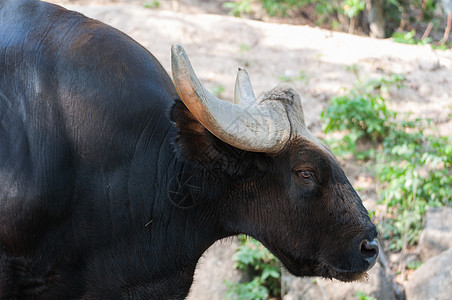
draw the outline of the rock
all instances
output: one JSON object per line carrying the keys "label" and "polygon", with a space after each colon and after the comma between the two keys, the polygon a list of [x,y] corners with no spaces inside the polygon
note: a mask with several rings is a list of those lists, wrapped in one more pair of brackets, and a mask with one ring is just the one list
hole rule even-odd
{"label": "rock", "polygon": [[405,287],[407,300],[446,300],[451,299],[452,291],[452,249],[450,249],[428,260],[412,273]]}
{"label": "rock", "polygon": [[205,252],[198,263],[194,278],[194,282],[190,290],[189,296],[185,299],[190,300],[206,299],[213,300],[222,300],[227,290],[224,280],[236,282],[240,281],[242,274],[234,268],[234,262],[232,257],[238,247],[239,243],[236,238],[228,238],[228,239],[218,241]]}
{"label": "rock", "polygon": [[435,207],[429,209],[426,214],[424,221],[425,225],[423,230],[421,233],[418,247],[422,261],[424,261],[448,249],[452,248],[452,207]]}
{"label": "rock", "polygon": [[327,300],[358,299],[356,293],[361,292],[368,296],[378,299],[391,300],[396,299],[392,281],[388,277],[384,269],[379,262],[369,272],[369,277],[367,281],[358,282],[344,283],[336,280],[305,278],[298,278],[285,274],[283,277],[284,300],[318,300],[329,299]]}

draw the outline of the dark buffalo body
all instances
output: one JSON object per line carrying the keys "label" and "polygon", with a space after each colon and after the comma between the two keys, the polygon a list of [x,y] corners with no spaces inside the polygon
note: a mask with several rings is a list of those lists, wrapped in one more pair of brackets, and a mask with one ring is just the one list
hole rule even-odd
{"label": "dark buffalo body", "polygon": [[[189,291],[196,263],[204,251],[218,239],[241,233],[251,235],[265,244],[294,275],[332,277],[347,281],[359,279],[374,263],[379,250],[375,245],[376,230],[359,198],[330,151],[313,140],[293,135],[281,151],[272,154],[242,150],[225,143],[200,124],[181,100],[172,81],[157,60],[145,49],[126,35],[99,22],[54,5],[33,0],[0,0],[0,299],[111,299],[128,298],[183,299]],[[298,99],[292,90],[284,90],[282,98]]]}

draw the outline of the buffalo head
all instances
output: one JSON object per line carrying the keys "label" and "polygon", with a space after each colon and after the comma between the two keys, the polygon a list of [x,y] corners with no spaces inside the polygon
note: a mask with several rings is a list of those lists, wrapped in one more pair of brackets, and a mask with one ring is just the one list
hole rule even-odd
{"label": "buffalo head", "polygon": [[[371,222],[360,198],[355,191],[331,151],[310,133],[305,124],[300,96],[288,86],[279,86],[263,95],[259,100],[255,98],[247,72],[239,68],[235,89],[234,104],[220,100],[206,90],[198,80],[182,47],[175,44],[172,49],[172,70],[176,89],[183,103],[179,103],[180,109],[173,109],[173,119],[181,133],[177,143],[184,154],[198,163],[204,163],[212,172],[221,189],[213,196],[219,209],[217,226],[224,236],[239,233],[245,233],[259,240],[280,259],[290,272],[299,276],[320,276],[347,281],[359,279],[375,264],[379,251],[375,226]],[[200,149],[209,148],[209,161],[199,156]]]}

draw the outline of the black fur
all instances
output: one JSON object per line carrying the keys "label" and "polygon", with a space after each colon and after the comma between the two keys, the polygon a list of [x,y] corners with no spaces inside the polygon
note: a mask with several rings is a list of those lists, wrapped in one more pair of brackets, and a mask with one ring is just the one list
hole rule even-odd
{"label": "black fur", "polygon": [[[359,243],[364,239],[373,239],[377,234],[358,196],[351,186],[337,162],[329,152],[302,138],[294,137],[282,152],[272,156],[240,150],[224,143],[199,124],[178,97],[172,82],[162,67],[148,51],[124,34],[103,24],[57,6],[34,0],[0,0],[0,156],[0,299],[120,299],[183,299],[188,293],[199,256],[216,240],[239,233],[244,233],[259,239],[296,275],[334,277],[346,281],[359,278],[370,266],[359,254]],[[296,174],[302,168],[316,175],[307,181]],[[269,99],[282,96],[268,95]]]}

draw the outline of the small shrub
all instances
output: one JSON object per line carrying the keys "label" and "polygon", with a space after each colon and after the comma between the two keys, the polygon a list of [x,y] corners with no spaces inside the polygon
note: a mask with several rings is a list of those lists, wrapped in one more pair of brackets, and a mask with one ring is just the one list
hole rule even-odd
{"label": "small shrub", "polygon": [[230,1],[223,3],[222,7],[228,10],[229,10],[229,15],[235,16],[236,17],[240,17],[244,14],[249,14],[252,12],[251,1],[252,0],[238,0],[236,1]]}
{"label": "small shrub", "polygon": [[359,0],[345,0],[343,4],[344,12],[347,17],[351,19],[357,16],[365,9],[366,3],[365,1]]}
{"label": "small shrub", "polygon": [[415,270],[421,266],[422,265],[422,261],[418,261],[412,260],[414,261],[410,261],[406,266],[407,269],[411,270]]}
{"label": "small shrub", "polygon": [[359,291],[354,294],[354,296],[359,300],[377,300],[376,298],[366,295],[364,292],[360,291]]}
{"label": "small shrub", "polygon": [[226,298],[238,300],[255,299],[267,299],[270,297],[279,297],[281,289],[280,279],[281,274],[278,260],[261,244],[257,241],[251,238],[248,239],[242,235],[238,237],[242,242],[233,257],[236,262],[234,267],[243,271],[250,277],[250,281],[242,283],[225,282],[227,288]]}
{"label": "small shrub", "polygon": [[452,175],[451,171],[452,161],[452,137],[439,137],[424,134],[423,120],[417,120],[413,122],[401,122],[403,127],[392,130],[383,143],[383,151],[377,158],[377,170],[378,178],[382,185],[382,199],[386,203],[393,218],[389,220],[393,227],[385,233],[390,240],[389,249],[401,249],[404,244],[412,246],[417,242],[422,226],[422,217],[428,206],[440,206],[449,204],[452,200]]}
{"label": "small shrub", "polygon": [[329,141],[332,147],[340,150],[337,154],[352,153],[359,159],[365,157],[356,150],[356,143],[360,140],[366,140],[375,143],[381,151],[367,151],[367,158],[373,159],[376,166],[374,171],[381,187],[379,192],[388,209],[388,218],[382,223],[378,224],[380,233],[386,239],[390,241],[389,246],[390,250],[398,250],[406,246],[412,246],[417,242],[422,224],[422,216],[429,206],[449,205],[452,201],[452,138],[425,134],[425,129],[430,127],[430,122],[424,119],[406,120],[387,108],[381,92],[389,89],[391,85],[401,86],[403,82],[403,77],[393,75],[392,77],[369,81],[363,84],[359,84],[344,96],[332,98],[330,104],[322,114],[322,118],[325,122],[323,127],[325,132],[344,131],[345,135],[342,139]]}
{"label": "small shrub", "polygon": [[343,138],[329,141],[330,145],[341,154],[351,153],[358,156],[366,157],[368,153],[361,153],[357,152],[356,145],[359,140],[365,140],[375,142],[381,142],[388,133],[397,114],[389,110],[386,105],[385,100],[381,95],[382,92],[387,92],[392,85],[401,86],[404,79],[401,75],[393,75],[388,78],[383,78],[371,80],[363,84],[359,83],[345,96],[337,96],[332,98],[328,107],[321,113],[321,118],[324,122],[323,129],[325,133],[329,133],[339,131],[345,131],[346,135]]}
{"label": "small shrub", "polygon": [[227,282],[225,283],[228,289],[226,295],[225,294],[226,299],[245,300],[256,299],[256,300],[260,299],[264,300],[269,298],[269,293],[268,289],[261,284],[258,277],[255,277],[252,281],[243,283],[238,283]]}
{"label": "small shrub", "polygon": [[416,32],[414,31],[416,30],[412,30],[408,32],[395,32],[392,36],[393,40],[398,43],[411,44],[418,44],[419,42],[419,41],[415,39]]}
{"label": "small shrub", "polygon": [[433,48],[432,49],[445,51],[445,50],[449,49],[450,45],[451,44],[445,43],[437,44],[433,43],[433,39],[431,37],[427,37],[424,39],[420,39],[416,38],[416,31],[412,30],[408,32],[394,32],[392,36],[392,37],[395,42],[407,44],[418,45],[429,45]]}
{"label": "small shrub", "polygon": [[262,6],[270,16],[279,16],[286,17],[288,13],[288,12],[292,11],[297,8],[300,8],[304,6],[313,2],[312,0],[260,0],[262,4]]}
{"label": "small shrub", "polygon": [[160,2],[156,0],[152,0],[154,1],[145,1],[143,5],[144,5],[145,8],[159,8],[160,6]]}

